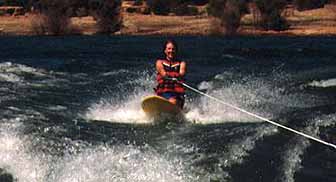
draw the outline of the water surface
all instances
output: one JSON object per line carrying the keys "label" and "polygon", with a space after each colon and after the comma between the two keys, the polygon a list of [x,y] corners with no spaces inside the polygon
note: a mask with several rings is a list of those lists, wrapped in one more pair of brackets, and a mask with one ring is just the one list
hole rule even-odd
{"label": "water surface", "polygon": [[[0,181],[38,182],[111,181],[184,181],[266,181],[305,181],[336,181],[336,153],[334,149],[281,129],[240,112],[193,92],[188,91],[186,105],[188,111],[184,122],[171,121],[167,124],[153,124],[152,120],[146,118],[140,107],[140,102],[143,97],[153,94],[155,83],[154,60],[162,55],[162,44],[166,37],[136,37],[74,36],[72,37],[0,37]],[[187,84],[203,91],[226,102],[331,143],[335,143],[336,97],[336,42],[334,37],[241,37],[231,38],[209,37],[177,37],[181,59],[187,61],[188,67]]]}

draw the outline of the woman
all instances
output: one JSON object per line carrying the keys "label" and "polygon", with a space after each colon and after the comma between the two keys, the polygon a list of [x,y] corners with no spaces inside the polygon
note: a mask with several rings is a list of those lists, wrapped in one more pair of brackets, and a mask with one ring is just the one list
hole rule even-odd
{"label": "woman", "polygon": [[184,82],[184,77],[186,73],[186,63],[180,60],[176,57],[178,49],[176,42],[172,40],[167,40],[164,45],[163,51],[165,56],[165,59],[159,59],[156,61],[157,79],[158,84],[155,90],[157,95],[166,98],[170,102],[177,105],[181,108],[183,108],[184,102],[184,98],[185,90],[182,84],[180,84]]}

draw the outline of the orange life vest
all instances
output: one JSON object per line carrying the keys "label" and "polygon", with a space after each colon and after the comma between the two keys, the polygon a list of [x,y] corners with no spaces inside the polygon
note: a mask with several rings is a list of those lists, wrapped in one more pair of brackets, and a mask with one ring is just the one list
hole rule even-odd
{"label": "orange life vest", "polygon": [[[185,93],[185,90],[182,84],[175,81],[167,80],[165,80],[158,72],[157,75],[157,82],[158,84],[155,90],[156,92],[156,94],[161,94],[167,92],[171,92],[183,94]],[[184,82],[183,76],[182,78],[179,73],[180,69],[180,66],[181,62],[179,61],[175,61],[161,60],[165,71],[166,72],[168,77],[177,78],[178,78],[179,82]]]}

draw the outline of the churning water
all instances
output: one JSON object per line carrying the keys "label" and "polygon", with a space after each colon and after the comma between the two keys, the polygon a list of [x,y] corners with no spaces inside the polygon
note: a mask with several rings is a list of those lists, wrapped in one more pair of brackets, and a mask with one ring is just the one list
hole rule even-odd
{"label": "churning water", "polygon": [[[336,152],[333,148],[320,144],[271,125],[190,91],[187,92],[185,121],[181,122],[172,121],[164,124],[157,124],[144,116],[140,104],[142,98],[152,94],[155,83],[154,60],[161,56],[161,48],[165,37],[136,37],[75,36],[71,37],[0,37],[0,181],[37,182],[92,182],[115,181],[119,182],[160,181],[174,182],[215,181],[281,181],[285,182],[298,181],[326,182],[336,181]],[[334,37],[295,38],[291,37],[240,37],[232,38],[210,37],[176,37],[181,52],[178,54],[188,63],[187,83],[194,87],[226,102],[313,136],[335,144],[336,92],[336,42]]]}

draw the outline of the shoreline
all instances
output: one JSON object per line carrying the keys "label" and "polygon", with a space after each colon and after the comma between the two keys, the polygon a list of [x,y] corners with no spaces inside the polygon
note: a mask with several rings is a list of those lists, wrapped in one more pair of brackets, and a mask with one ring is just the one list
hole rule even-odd
{"label": "shoreline", "polygon": [[[121,30],[111,35],[116,36],[122,35],[129,36],[225,36],[229,36],[227,35],[220,34],[220,28],[215,18],[204,15],[188,16],[169,16],[147,15],[128,13],[123,13],[123,26]],[[303,11],[292,10],[290,15],[286,17],[286,18],[291,26],[288,30],[277,32],[279,31],[267,31],[256,28],[253,24],[252,14],[245,15],[241,20],[242,24],[239,28],[237,34],[232,36],[253,36],[257,37],[262,36],[294,36],[303,37],[307,36],[311,37],[326,36],[336,36],[336,5],[327,5],[323,8]],[[0,36],[34,36],[31,26],[32,18],[35,16],[31,14],[27,14],[22,16],[0,16]],[[80,34],[67,34],[70,35],[86,35],[84,36],[96,35],[97,30],[95,26],[96,22],[92,17],[89,16],[85,17],[77,17],[71,18],[71,23],[73,27],[79,30]]]}

